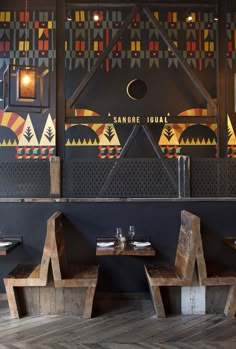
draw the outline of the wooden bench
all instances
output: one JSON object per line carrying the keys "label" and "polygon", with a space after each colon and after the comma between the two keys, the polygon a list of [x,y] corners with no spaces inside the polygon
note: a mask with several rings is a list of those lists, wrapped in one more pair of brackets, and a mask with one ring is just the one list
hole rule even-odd
{"label": "wooden bench", "polygon": [[91,317],[94,296],[98,278],[98,273],[99,265],[86,265],[68,264],[66,256],[64,237],[63,230],[59,229],[55,230],[54,243],[53,253],[52,258],[52,270],[55,288],[80,288],[84,298],[84,303],[83,316],[89,318]]}
{"label": "wooden bench", "polygon": [[216,263],[206,263],[204,255],[203,243],[202,242],[201,234],[199,234],[198,244],[197,259],[197,264],[199,284],[206,286],[217,286],[224,285],[222,286],[228,285],[229,289],[225,305],[224,312],[226,316],[230,317],[234,317],[236,312],[236,269],[230,269],[232,270],[227,269],[223,266]]}
{"label": "wooden bench", "polygon": [[52,255],[53,247],[53,242],[54,231],[60,228],[61,222],[60,217],[60,213],[57,212],[47,220],[47,231],[42,256],[41,263],[37,265],[24,264],[20,264],[15,267],[4,279],[5,288],[11,315],[14,318],[19,318],[21,314],[20,309],[20,302],[16,288],[23,287],[27,287],[46,286],[48,281],[48,275],[50,260]]}
{"label": "wooden bench", "polygon": [[200,218],[197,216],[187,211],[181,211],[181,224],[178,243],[176,252],[175,263],[174,265],[169,265],[145,266],[145,270],[152,298],[155,311],[158,317],[165,317],[165,312],[160,290],[160,286],[191,286],[198,247],[198,240],[200,232]]}
{"label": "wooden bench", "polygon": [[93,301],[98,274],[98,266],[92,266],[82,267],[78,266],[73,270],[66,262],[64,251],[63,224],[63,214],[60,212],[56,212],[47,220],[47,230],[41,263],[37,265],[19,265],[11,272],[7,276],[4,280],[11,316],[17,318],[24,314],[36,314],[38,315],[48,313],[59,314],[70,313],[87,317],[91,317]]}

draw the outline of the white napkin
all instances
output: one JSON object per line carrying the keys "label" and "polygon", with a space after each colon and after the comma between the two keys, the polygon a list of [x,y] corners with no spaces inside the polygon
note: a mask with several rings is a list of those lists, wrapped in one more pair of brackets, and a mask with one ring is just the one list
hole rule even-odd
{"label": "white napkin", "polygon": [[13,242],[9,242],[5,241],[7,242],[0,242],[0,247],[10,246],[12,243]]}
{"label": "white napkin", "polygon": [[144,247],[151,246],[151,243],[149,242],[142,242],[134,241],[133,243],[135,247]]}
{"label": "white napkin", "polygon": [[114,245],[114,242],[97,242],[97,246],[100,247],[109,247]]}

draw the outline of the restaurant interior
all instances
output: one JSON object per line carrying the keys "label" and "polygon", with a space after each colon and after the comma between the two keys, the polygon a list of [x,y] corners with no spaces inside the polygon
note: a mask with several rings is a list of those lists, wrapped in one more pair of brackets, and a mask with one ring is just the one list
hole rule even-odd
{"label": "restaurant interior", "polygon": [[186,1],[182,0],[136,2],[56,0],[1,0],[0,5],[0,322],[0,348],[109,348],[113,349],[190,348],[198,346],[205,348],[235,348],[236,278],[236,236],[234,216],[236,211],[236,4],[231,0]]}

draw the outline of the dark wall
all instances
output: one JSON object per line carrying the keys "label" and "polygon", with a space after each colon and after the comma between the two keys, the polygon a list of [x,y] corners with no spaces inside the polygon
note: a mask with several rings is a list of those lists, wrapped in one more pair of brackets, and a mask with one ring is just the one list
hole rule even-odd
{"label": "dark wall", "polygon": [[[97,292],[147,292],[147,286],[143,267],[144,263],[154,262],[173,261],[177,242],[180,223],[180,213],[183,208],[201,216],[202,232],[207,259],[220,261],[230,265],[235,265],[235,252],[224,246],[222,240],[223,236],[235,236],[235,224],[234,220],[236,209],[236,201],[219,201],[179,202],[175,201],[149,202],[119,202],[81,203],[77,202],[71,203],[0,203],[0,231],[2,236],[23,236],[23,244],[6,256],[1,256],[0,281],[17,263],[36,263],[40,262],[46,230],[46,221],[54,211],[61,210],[65,216],[65,232],[67,252],[69,259],[75,261],[83,261],[87,263],[100,263],[100,268]],[[95,257],[95,239],[99,236],[114,236],[116,226],[121,226],[125,232],[130,224],[136,227],[137,235],[150,236],[157,253],[157,257],[129,257],[119,256]],[[2,280],[0,292],[4,292]]]}

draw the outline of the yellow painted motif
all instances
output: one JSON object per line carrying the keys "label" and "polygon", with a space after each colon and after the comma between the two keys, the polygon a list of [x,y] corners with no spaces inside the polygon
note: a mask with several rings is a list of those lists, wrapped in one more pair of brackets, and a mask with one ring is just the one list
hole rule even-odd
{"label": "yellow painted motif", "polygon": [[8,124],[9,119],[11,115],[11,113],[9,112],[5,112],[3,115],[1,123],[2,126],[7,126]]}
{"label": "yellow painted motif", "polygon": [[78,22],[84,22],[85,20],[85,12],[83,11],[76,11],[75,14],[75,21]]}
{"label": "yellow painted motif", "polygon": [[172,18],[173,22],[177,22],[177,12],[173,12],[172,16],[174,16]]}
{"label": "yellow painted motif", "polygon": [[154,12],[154,16],[158,21],[159,19],[159,12],[157,11]]}
{"label": "yellow painted motif", "polygon": [[98,51],[98,41],[94,41],[94,51]]}

